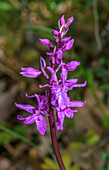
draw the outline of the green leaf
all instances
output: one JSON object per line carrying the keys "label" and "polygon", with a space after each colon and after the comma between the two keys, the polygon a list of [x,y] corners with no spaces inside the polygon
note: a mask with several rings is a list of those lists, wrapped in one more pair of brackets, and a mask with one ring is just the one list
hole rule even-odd
{"label": "green leaf", "polygon": [[98,61],[99,68],[100,67],[107,63],[108,59],[108,57],[106,56],[102,58]]}
{"label": "green leaf", "polygon": [[108,12],[109,10],[109,0],[103,0],[104,5],[107,10]]}
{"label": "green leaf", "polygon": [[103,84],[98,86],[99,90],[109,90],[109,84]]}
{"label": "green leaf", "polygon": [[103,151],[101,155],[103,161],[104,160],[105,162],[105,159],[106,161],[109,156],[107,152],[105,151]]}
{"label": "green leaf", "polygon": [[66,118],[66,121],[69,127],[73,127],[74,125],[74,118],[72,119]]}
{"label": "green leaf", "polygon": [[14,138],[13,136],[5,132],[0,132],[0,145],[8,143]]}
{"label": "green leaf", "polygon": [[[79,168],[77,164],[73,164],[75,165],[71,166],[71,159],[70,155],[66,152],[61,155],[62,157],[63,162],[65,166],[66,170],[79,170]],[[51,158],[46,158],[44,159],[44,163],[42,163],[40,167],[41,169],[42,170],[47,170],[49,169],[52,170],[50,169],[55,170],[59,170],[59,166],[58,168],[56,164]]]}
{"label": "green leaf", "polygon": [[93,130],[89,130],[87,134],[85,135],[86,139],[86,140],[88,144],[93,146],[94,145],[99,141],[100,137],[98,134],[97,136]]}
{"label": "green leaf", "polygon": [[103,67],[101,67],[99,68],[94,71],[97,77],[102,78],[106,77],[107,75],[106,69]]}
{"label": "green leaf", "polygon": [[77,164],[75,164],[69,169],[72,170],[80,170],[80,169]]}
{"label": "green leaf", "polygon": [[108,165],[107,164],[103,164],[102,166],[101,164],[100,170],[108,170],[107,167],[108,169]]}
{"label": "green leaf", "polygon": [[45,37],[46,34],[46,38],[49,38],[54,40],[52,32],[52,29],[48,27],[38,25],[36,26],[32,25],[34,26],[28,26],[27,29],[30,29],[34,31],[39,33],[41,35]]}
{"label": "green leaf", "polygon": [[96,144],[99,140],[100,139],[99,135],[95,135],[93,136],[87,140],[88,144],[92,145],[92,146]]}
{"label": "green leaf", "polygon": [[93,87],[94,79],[93,70],[92,69],[88,69],[87,72],[87,81],[89,86],[92,87]]}
{"label": "green leaf", "polygon": [[108,104],[108,93],[105,92],[103,99],[104,104],[107,106]]}
{"label": "green leaf", "polygon": [[0,2],[0,10],[7,11],[12,11],[16,9],[9,3],[7,2]]}
{"label": "green leaf", "polygon": [[45,157],[44,162],[45,163],[41,164],[41,169],[55,169],[53,170],[57,169],[57,166],[55,162],[50,158],[46,158]]}
{"label": "green leaf", "polygon": [[85,136],[87,140],[88,139],[90,138],[95,134],[94,130],[89,130]]}
{"label": "green leaf", "polygon": [[69,147],[71,150],[77,150],[81,148],[84,144],[80,142],[72,142]]}
{"label": "green leaf", "polygon": [[29,140],[25,137],[12,130],[7,127],[3,126],[5,125],[0,124],[0,129],[9,134],[10,135],[12,135],[15,139],[18,138],[23,141],[24,141],[29,144],[33,146],[34,147],[36,147],[36,144]]}
{"label": "green leaf", "polygon": [[93,0],[86,0],[86,4],[85,2],[86,6],[91,7],[93,4]]}
{"label": "green leaf", "polygon": [[108,129],[109,129],[109,116],[105,115],[103,115],[102,122],[105,128]]}
{"label": "green leaf", "polygon": [[16,127],[15,128],[15,132],[16,132],[21,135],[25,137],[27,137],[28,134],[27,129],[25,126],[21,125]]}
{"label": "green leaf", "polygon": [[70,155],[66,152],[62,154],[62,159],[64,163],[66,170],[69,169],[70,169],[71,161]]}

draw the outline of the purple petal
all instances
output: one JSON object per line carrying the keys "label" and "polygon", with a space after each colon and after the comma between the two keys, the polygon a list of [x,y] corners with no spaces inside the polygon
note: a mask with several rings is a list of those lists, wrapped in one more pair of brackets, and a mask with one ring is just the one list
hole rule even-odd
{"label": "purple petal", "polygon": [[40,99],[38,95],[36,94],[35,93],[36,100],[37,98],[38,106],[38,112],[40,112]]}
{"label": "purple petal", "polygon": [[60,92],[58,96],[58,100],[57,104],[58,102],[58,107],[61,109],[65,109],[66,105],[69,104],[70,99],[67,94],[66,92]]}
{"label": "purple petal", "polygon": [[47,128],[47,124],[45,118],[44,120],[43,116],[40,115],[38,118],[38,120],[36,122],[37,129],[40,133],[43,137],[45,133]]}
{"label": "purple petal", "polygon": [[63,85],[64,84],[67,78],[68,72],[64,67],[62,67],[62,71],[60,75],[62,80]]}
{"label": "purple petal", "polygon": [[74,20],[73,15],[71,18],[67,19],[66,23],[66,27],[70,27],[69,26],[73,21]]}
{"label": "purple petal", "polygon": [[69,87],[71,85],[77,83],[78,79],[69,79],[71,80],[66,80],[66,82],[64,83],[68,84]]}
{"label": "purple petal", "polygon": [[61,38],[68,32],[68,28],[67,28],[64,26],[61,33]]}
{"label": "purple petal", "polygon": [[15,105],[21,109],[26,110],[28,112],[33,114],[35,111],[36,110],[34,106],[26,104],[19,104],[15,103]]}
{"label": "purple petal", "polygon": [[73,87],[82,87],[86,86],[87,82],[86,81],[82,84],[74,84]]}
{"label": "purple petal", "polygon": [[57,68],[54,70],[50,67],[49,66],[48,70],[51,71],[52,75],[51,74],[50,83],[51,83],[51,85],[54,80],[57,84],[58,82],[56,74],[59,70],[62,65],[63,64],[59,64]]}
{"label": "purple petal", "polygon": [[77,83],[78,79],[69,79],[71,80],[66,80],[64,86],[65,84],[66,89],[69,90],[67,89],[71,90],[72,90],[72,89],[76,83]]}
{"label": "purple petal", "polygon": [[77,110],[71,110],[70,108],[66,108],[64,111],[65,116],[69,118],[73,118],[74,114],[74,112],[77,112]]}
{"label": "purple petal", "polygon": [[59,28],[64,25],[65,25],[64,15],[59,19],[58,24]]}
{"label": "purple petal", "polygon": [[65,116],[63,111],[57,111],[56,116],[57,117],[56,124],[56,129],[59,130],[63,130],[63,124]]}
{"label": "purple petal", "polygon": [[43,69],[45,69],[46,65],[46,63],[44,59],[40,56],[40,63],[43,62]]}
{"label": "purple petal", "polygon": [[60,35],[59,34],[59,32],[55,30],[52,30],[52,34],[56,36]]}
{"label": "purple petal", "polygon": [[63,58],[63,54],[61,50],[60,49],[55,53],[57,58],[59,59]]}
{"label": "purple petal", "polygon": [[42,72],[31,67],[23,68],[21,67],[22,72],[19,73],[26,77],[35,78],[39,76]]}
{"label": "purple petal", "polygon": [[72,48],[74,41],[74,39],[70,40],[62,49],[63,52],[66,51],[70,50]]}
{"label": "purple petal", "polygon": [[46,52],[47,55],[52,56],[53,54],[54,53],[48,52]]}
{"label": "purple petal", "polygon": [[21,120],[25,120],[26,119],[21,116],[21,115],[17,115],[17,119]]}
{"label": "purple petal", "polygon": [[48,84],[44,84],[46,85],[39,85],[40,88],[49,87],[51,88],[52,86]]}
{"label": "purple petal", "polygon": [[[45,61],[41,56],[40,58],[41,70],[46,78],[49,79],[49,77],[45,71],[46,70],[44,70],[46,66],[46,62]],[[44,66],[42,66],[42,61],[43,63]]]}
{"label": "purple petal", "polygon": [[25,94],[27,98],[35,98],[37,96],[33,95],[29,96],[26,92]]}
{"label": "purple petal", "polygon": [[39,118],[38,117],[35,113],[34,115],[30,115],[24,119],[26,120],[22,122],[24,123],[22,124],[26,124],[24,125],[29,124],[33,124],[35,122],[37,122],[35,121]]}
{"label": "purple petal", "polygon": [[85,102],[77,101],[72,101],[70,102],[69,103],[67,106],[70,107],[82,107],[86,104],[86,100]]}
{"label": "purple petal", "polygon": [[69,42],[71,37],[72,36],[61,39],[61,43],[64,44]]}
{"label": "purple petal", "polygon": [[[43,101],[45,103],[49,102],[48,101],[48,95],[47,97],[48,94],[44,95],[39,95],[41,102]],[[48,91],[45,91],[46,94]]]}
{"label": "purple petal", "polygon": [[51,73],[52,77],[51,77],[50,81],[51,83],[53,79],[54,81],[57,82],[58,82],[57,78],[56,73],[51,67],[47,67],[47,68]]}
{"label": "purple petal", "polygon": [[39,39],[42,44],[46,46],[53,47],[51,43],[48,39]]}
{"label": "purple petal", "polygon": [[80,62],[76,61],[72,61],[68,63],[69,64],[66,64],[65,68],[67,69],[65,70],[72,71],[76,69],[79,64],[80,66]]}

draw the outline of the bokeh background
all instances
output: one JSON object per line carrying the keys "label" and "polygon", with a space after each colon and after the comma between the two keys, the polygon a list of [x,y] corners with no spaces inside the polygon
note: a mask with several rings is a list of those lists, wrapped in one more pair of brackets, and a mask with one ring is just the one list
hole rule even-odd
{"label": "bokeh background", "polygon": [[70,51],[64,52],[65,63],[74,60],[80,61],[81,65],[74,72],[70,72],[69,78],[78,78],[80,84],[87,80],[87,86],[83,88],[75,88],[68,93],[72,100],[76,100],[87,101],[86,105],[78,111],[73,119],[66,119],[64,122],[64,131],[57,131],[58,144],[67,170],[109,170],[109,0],[29,0],[0,0],[0,170],[48,170],[58,170],[52,148],[49,129],[49,126],[46,134],[43,138],[38,132],[35,125],[31,125],[25,126],[16,118],[17,114],[27,115],[27,113],[15,107],[14,103],[27,103],[37,105],[35,100],[26,99],[25,95],[26,91],[30,95],[36,93],[44,94],[45,89],[40,89],[39,84],[44,84],[48,81],[42,75],[35,79],[26,78],[20,75],[19,74],[21,66],[24,67],[30,66],[36,68],[40,68],[39,60],[39,56],[42,56],[48,62],[48,56],[45,54],[48,49],[40,43],[39,38],[48,38],[55,46],[55,41],[51,32],[52,30],[57,28],[57,23],[60,17],[64,14],[66,20],[73,15],[74,21],[70,26],[67,36],[70,36],[76,40],[73,47]]}

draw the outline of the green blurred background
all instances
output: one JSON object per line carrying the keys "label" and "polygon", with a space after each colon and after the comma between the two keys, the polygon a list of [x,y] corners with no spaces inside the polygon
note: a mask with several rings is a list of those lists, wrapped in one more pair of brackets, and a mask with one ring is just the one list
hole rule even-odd
{"label": "green blurred background", "polygon": [[73,47],[70,51],[64,52],[64,59],[66,63],[73,60],[81,61],[81,65],[73,72],[69,72],[69,78],[78,78],[80,84],[87,80],[87,86],[84,88],[75,88],[68,93],[72,100],[76,100],[87,101],[86,105],[78,111],[73,119],[66,119],[64,122],[64,131],[57,131],[57,136],[60,149],[67,170],[109,170],[109,88],[109,0],[29,0],[0,0],[0,170],[48,170],[56,170],[58,169],[52,149],[49,127],[45,136],[41,137],[34,125],[25,126],[16,118],[17,114],[27,115],[27,113],[15,107],[14,102],[22,103],[37,104],[35,100],[26,99],[25,95],[26,91],[30,95],[36,93],[44,94],[45,89],[40,89],[39,84],[44,85],[47,81],[42,75],[35,79],[26,78],[19,75],[20,68],[30,66],[36,68],[40,68],[39,60],[39,56],[43,56],[48,64],[48,57],[45,53],[49,50],[39,42],[39,38],[48,38],[54,46],[55,44],[51,30],[57,28],[57,23],[60,17],[65,13],[65,20],[72,16],[74,17],[74,21],[70,26],[67,36],[70,36],[76,40]]}

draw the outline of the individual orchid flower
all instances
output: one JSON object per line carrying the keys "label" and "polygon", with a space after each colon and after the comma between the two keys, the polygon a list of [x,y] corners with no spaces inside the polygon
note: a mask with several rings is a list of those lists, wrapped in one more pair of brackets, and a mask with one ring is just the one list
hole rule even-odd
{"label": "individual orchid flower", "polygon": [[[39,69],[37,70],[31,67],[23,68],[21,67],[22,72],[19,73],[26,77],[34,78],[38,77],[41,73],[45,73],[44,74],[47,79],[49,78],[45,71],[44,71],[46,67],[46,63],[44,59],[41,57],[40,58],[41,69]],[[43,63],[44,66],[42,66],[42,61]]]}
{"label": "individual orchid flower", "polygon": [[36,94],[32,96],[28,96],[26,93],[26,97],[31,98],[36,97],[38,102],[38,108],[37,110],[34,106],[26,104],[19,104],[15,103],[15,105],[21,109],[25,110],[30,113],[31,113],[30,115],[25,118],[24,119],[21,115],[17,115],[17,117],[19,120],[23,120],[23,122],[25,125],[28,124],[33,124],[35,121],[38,130],[43,137],[47,128],[47,124],[45,118],[41,115],[45,114],[44,115],[48,116],[47,112],[48,106],[46,103],[47,103],[47,101],[46,99],[44,103],[43,100],[45,99],[45,95],[43,99],[41,96],[42,100],[42,102],[41,104],[40,97]]}

